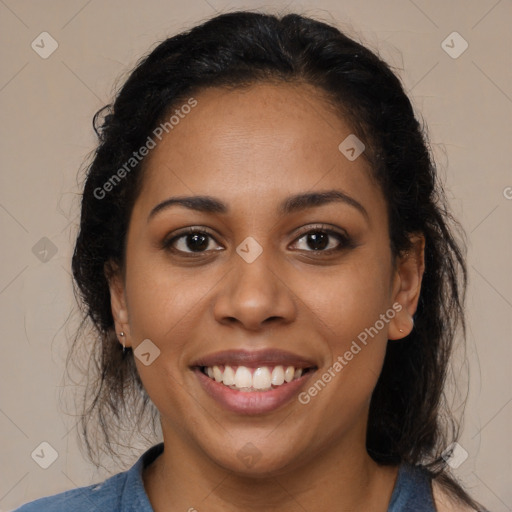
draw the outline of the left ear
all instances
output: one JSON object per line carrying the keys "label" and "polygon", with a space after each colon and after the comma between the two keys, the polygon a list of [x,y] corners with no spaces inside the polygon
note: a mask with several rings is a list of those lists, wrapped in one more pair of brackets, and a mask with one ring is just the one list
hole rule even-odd
{"label": "left ear", "polygon": [[402,307],[397,313],[395,317],[390,321],[388,333],[388,339],[393,340],[404,338],[411,332],[414,326],[413,316],[417,308],[425,266],[424,258],[425,238],[423,234],[415,234],[410,237],[411,247],[402,254],[397,257],[395,273],[393,280],[393,303],[398,303]]}

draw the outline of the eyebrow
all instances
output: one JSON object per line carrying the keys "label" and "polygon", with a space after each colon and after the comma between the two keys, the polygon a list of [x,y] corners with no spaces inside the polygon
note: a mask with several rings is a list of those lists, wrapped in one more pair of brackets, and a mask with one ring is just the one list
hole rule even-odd
{"label": "eyebrow", "polygon": [[[369,216],[363,205],[353,198],[340,190],[330,190],[315,192],[298,194],[287,198],[279,205],[278,212],[281,215],[286,215],[310,208],[322,206],[334,202],[340,202],[346,204],[355,208],[369,221]],[[184,207],[193,210],[206,213],[222,214],[226,214],[230,211],[229,206],[224,203],[220,200],[210,196],[181,196],[168,198],[155,206],[151,211],[148,217],[148,222],[158,213],[175,205]]]}

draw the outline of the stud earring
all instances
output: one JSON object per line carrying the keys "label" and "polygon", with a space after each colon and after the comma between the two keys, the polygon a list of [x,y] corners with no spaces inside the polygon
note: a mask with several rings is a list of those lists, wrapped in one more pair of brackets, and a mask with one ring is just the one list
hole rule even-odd
{"label": "stud earring", "polygon": [[[410,319],[412,326],[412,330],[414,327],[414,319],[411,315]],[[402,333],[404,333],[404,330],[400,328],[399,327],[399,332]]]}
{"label": "stud earring", "polygon": [[125,334],[124,332],[120,332],[119,335],[122,339],[123,350],[123,354],[125,351],[125,343],[124,338]]}

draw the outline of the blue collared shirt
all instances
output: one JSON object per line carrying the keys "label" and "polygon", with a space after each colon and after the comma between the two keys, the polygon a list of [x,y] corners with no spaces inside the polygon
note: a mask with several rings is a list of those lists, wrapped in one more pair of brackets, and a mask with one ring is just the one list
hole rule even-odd
{"label": "blue collared shirt", "polygon": [[[48,497],[38,499],[18,508],[13,512],[154,512],[145,490],[142,477],[143,469],[150,464],[163,452],[164,444],[160,443],[147,450],[129,470],[116,474],[101,483],[74,489]],[[398,474],[387,512],[435,512],[431,483],[431,479],[423,468],[402,463],[399,468]]]}

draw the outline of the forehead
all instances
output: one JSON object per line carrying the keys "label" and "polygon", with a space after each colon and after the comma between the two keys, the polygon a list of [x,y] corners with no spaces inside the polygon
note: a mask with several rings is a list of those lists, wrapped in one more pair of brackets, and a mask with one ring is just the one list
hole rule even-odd
{"label": "forehead", "polygon": [[351,127],[334,109],[319,90],[310,85],[260,83],[248,87],[231,90],[210,87],[193,96],[197,104],[193,109],[180,109],[180,105],[174,106],[176,124],[166,133],[147,157],[140,201],[147,201],[146,208],[170,195],[206,194],[224,198],[229,202],[242,204],[253,198],[258,198],[260,205],[274,198],[313,189],[340,188],[361,198],[379,193],[370,177],[369,166],[363,155],[351,162],[340,150],[339,145],[353,133]]}

